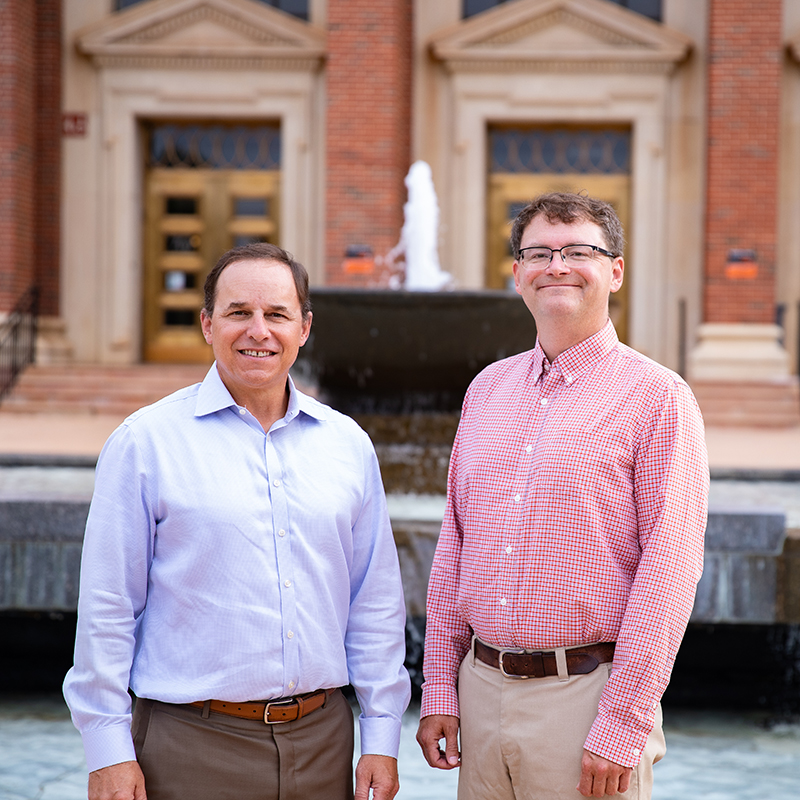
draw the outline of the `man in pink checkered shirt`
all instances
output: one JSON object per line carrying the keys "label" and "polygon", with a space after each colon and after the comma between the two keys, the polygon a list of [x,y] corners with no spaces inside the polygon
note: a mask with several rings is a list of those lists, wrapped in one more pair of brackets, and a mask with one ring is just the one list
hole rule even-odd
{"label": "man in pink checkered shirt", "polygon": [[536,348],[491,365],[478,375],[467,392],[451,458],[446,511],[430,577],[421,720],[417,738],[430,765],[444,770],[460,766],[459,800],[621,796],[643,800],[651,796],[652,766],[664,753],[660,701],[689,618],[702,569],[709,473],[701,414],[690,390],[682,378],[619,342],[609,315],[609,296],[623,285],[623,230],[610,205],[585,196],[557,193],[541,196],[519,213],[512,230],[515,287],[537,322]]}

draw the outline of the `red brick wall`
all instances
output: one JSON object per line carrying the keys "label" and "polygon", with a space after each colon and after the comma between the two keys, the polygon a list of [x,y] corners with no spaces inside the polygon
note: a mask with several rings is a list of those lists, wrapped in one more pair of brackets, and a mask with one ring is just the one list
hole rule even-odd
{"label": "red brick wall", "polygon": [[58,312],[59,195],[60,149],[60,0],[0,0],[0,166],[0,311],[10,310],[24,291],[38,281],[42,292],[42,313],[53,314]]}
{"label": "red brick wall", "polygon": [[410,164],[411,37],[412,0],[328,0],[329,52],[326,69],[327,89],[326,258],[326,282],[330,284],[363,284],[371,282],[368,275],[347,272],[342,266],[347,245],[369,245],[376,256],[385,255],[398,241],[403,220],[402,206],[406,198],[404,179]]}
{"label": "red brick wall", "polygon": [[36,160],[35,257],[37,282],[40,289],[40,310],[42,314],[56,316],[59,312],[60,235],[61,113],[61,0],[36,0],[37,16],[37,74]]}
{"label": "red brick wall", "polygon": [[[781,0],[761,0],[756,5],[749,0],[711,0],[708,78],[708,148],[704,317],[706,322],[774,323],[776,238],[777,234],[779,108],[782,54],[781,45]],[[728,258],[731,249],[755,250],[756,265],[729,265]]]}
{"label": "red brick wall", "polygon": [[35,61],[36,55],[35,32],[36,4],[23,0],[0,0],[0,135],[0,310],[8,311],[33,279],[34,255],[33,251],[34,235],[33,213],[35,206]]}

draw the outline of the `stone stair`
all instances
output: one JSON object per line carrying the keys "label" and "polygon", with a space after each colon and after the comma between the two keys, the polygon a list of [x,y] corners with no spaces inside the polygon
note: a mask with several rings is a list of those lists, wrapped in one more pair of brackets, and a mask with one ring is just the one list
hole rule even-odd
{"label": "stone stair", "polygon": [[107,414],[124,417],[141,407],[149,404],[182,387],[201,381],[208,370],[208,365],[187,365],[143,364],[119,366],[68,364],[52,365],[32,365],[23,372],[9,394],[0,401],[0,412],[71,414]]}
{"label": "stone stair", "polygon": [[713,381],[694,381],[691,385],[703,414],[706,426],[788,427],[800,426],[800,386],[796,379],[785,381],[756,383]]}

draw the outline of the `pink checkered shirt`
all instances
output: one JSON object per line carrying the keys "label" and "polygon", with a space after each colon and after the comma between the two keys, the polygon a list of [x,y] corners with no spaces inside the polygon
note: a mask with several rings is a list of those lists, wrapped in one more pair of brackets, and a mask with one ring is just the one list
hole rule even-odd
{"label": "pink checkered shirt", "polygon": [[538,650],[608,641],[617,643],[612,675],[602,695],[598,714],[584,747],[625,767],[638,764],[691,612],[702,565],[709,477],[702,419],[691,391],[680,377],[621,343],[610,321],[599,333],[561,354],[551,365],[540,347],[490,365],[475,378],[467,393],[451,459],[445,517],[432,568],[428,598],[422,714],[459,714],[456,685],[458,666],[468,650],[472,633],[496,647]]}

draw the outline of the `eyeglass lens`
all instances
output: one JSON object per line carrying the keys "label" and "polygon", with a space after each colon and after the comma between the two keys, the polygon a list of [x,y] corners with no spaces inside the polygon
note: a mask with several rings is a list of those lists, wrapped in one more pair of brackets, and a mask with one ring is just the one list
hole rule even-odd
{"label": "eyeglass lens", "polygon": [[589,246],[575,245],[553,250],[547,247],[525,248],[521,254],[523,263],[527,266],[548,266],[555,253],[559,253],[564,262],[569,266],[578,266],[586,263],[596,258],[594,249]]}

